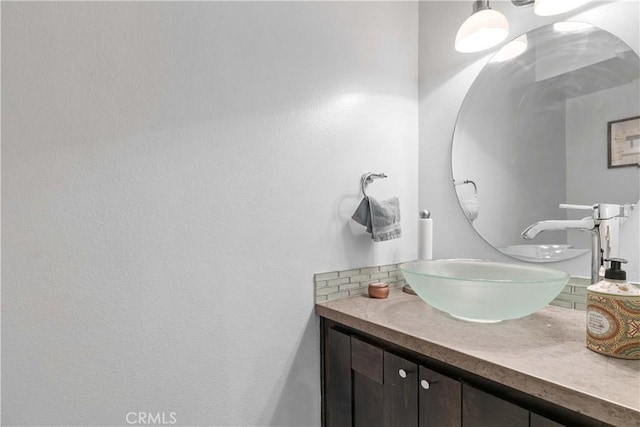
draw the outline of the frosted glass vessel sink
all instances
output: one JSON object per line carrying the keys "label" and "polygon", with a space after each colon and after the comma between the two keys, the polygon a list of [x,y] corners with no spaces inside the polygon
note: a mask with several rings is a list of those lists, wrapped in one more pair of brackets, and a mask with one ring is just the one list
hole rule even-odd
{"label": "frosted glass vessel sink", "polygon": [[470,321],[492,323],[526,316],[544,307],[558,295],[569,280],[570,275],[566,272],[548,268],[533,266],[527,266],[479,260],[446,259],[442,260],[408,262],[399,266],[406,280],[419,297],[435,308],[444,311],[457,318]]}

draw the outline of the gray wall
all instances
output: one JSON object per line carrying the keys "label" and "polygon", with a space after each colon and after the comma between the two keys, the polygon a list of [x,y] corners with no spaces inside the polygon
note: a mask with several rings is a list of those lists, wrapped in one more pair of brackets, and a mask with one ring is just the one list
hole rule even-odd
{"label": "gray wall", "polygon": [[[559,218],[558,204],[566,201],[564,187],[558,184],[565,180],[564,119],[564,96],[559,103],[549,91],[532,88],[534,81],[534,73],[517,63],[508,62],[499,64],[492,64],[490,70],[478,77],[466,97],[464,106],[458,115],[452,150],[453,173],[455,180],[472,179],[478,187],[479,215],[472,225],[480,235],[494,246],[501,247],[526,243],[519,234],[529,225],[541,219]],[[561,243],[566,241],[566,235],[556,236],[545,233],[536,238],[536,243],[549,242]],[[463,200],[468,200],[472,185],[457,185],[456,190]]]}
{"label": "gray wall", "polygon": [[[640,196],[635,185],[638,179],[638,167],[627,167],[611,169],[607,168],[606,147],[607,130],[607,122],[640,115],[640,81],[636,80],[632,83],[569,99],[566,105],[567,125],[567,152],[574,154],[567,157],[567,196],[576,203],[586,203],[592,197],[611,203],[635,203]],[[591,181],[575,178],[580,176],[579,170],[588,169]],[[593,186],[591,182],[597,182],[602,185]],[[593,156],[589,153],[599,153],[599,156]],[[637,96],[628,96],[628,94],[637,94]]]}
{"label": "gray wall", "polygon": [[[129,412],[174,415],[178,425],[221,426],[320,426],[319,323],[314,314],[313,272],[395,263],[416,257],[416,226],[411,214],[417,211],[417,3],[163,2],[93,2],[2,3],[2,425],[59,426],[126,425]],[[359,178],[366,171],[384,172],[390,177],[371,185],[371,196],[400,196],[404,238],[376,244],[348,219],[361,199]]]}
{"label": "gray wall", "polygon": [[[640,115],[640,81],[636,80],[632,83],[570,99],[566,104],[566,115],[567,153],[572,152],[573,156],[567,156],[567,199],[575,203],[588,203],[594,199],[609,203],[636,203],[640,197],[638,190],[638,167],[629,167],[608,169],[605,143],[607,136],[607,122]],[[588,244],[589,236],[583,236],[584,233],[573,233],[570,237],[570,243],[577,245]],[[588,170],[588,179],[574,179],[584,175],[584,170]],[[639,255],[631,256],[626,252],[630,262],[637,260]],[[592,185],[595,181],[600,185]],[[638,94],[630,97],[629,94]],[[597,156],[591,155],[598,152]]]}
{"label": "gray wall", "polygon": [[[420,136],[420,209],[430,209],[434,218],[434,258],[472,257],[515,262],[491,247],[469,225],[459,205],[452,186],[451,161],[451,140],[457,115],[465,95],[476,77],[495,50],[471,54],[459,54],[453,48],[453,41],[458,27],[470,13],[470,3],[455,1],[423,1],[420,5],[420,118],[419,122]],[[636,53],[640,52],[640,41],[638,20],[640,4],[636,1],[606,2],[592,2],[573,12],[557,17],[536,17],[531,8],[517,8],[506,2],[492,2],[492,7],[504,13],[510,22],[510,39],[537,27],[559,20],[581,20],[595,24],[617,36],[627,43]],[[628,277],[638,280],[640,260],[638,248],[640,239],[640,209],[636,209],[623,228],[621,255],[629,259]],[[550,265],[580,276],[589,277],[590,259],[588,254],[575,259]],[[484,212],[481,203],[480,216]]]}

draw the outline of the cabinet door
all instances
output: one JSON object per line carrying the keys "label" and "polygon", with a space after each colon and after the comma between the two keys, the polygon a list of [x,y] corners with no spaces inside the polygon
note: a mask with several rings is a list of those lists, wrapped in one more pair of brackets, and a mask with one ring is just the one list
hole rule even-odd
{"label": "cabinet door", "polygon": [[329,328],[326,335],[324,376],[325,382],[325,427],[343,427],[352,425],[352,417],[351,394],[352,390],[351,373],[351,338],[347,335]]}
{"label": "cabinet door", "polygon": [[565,427],[564,425],[548,419],[539,415],[535,413],[531,412],[530,417],[530,427]]}
{"label": "cabinet door", "polygon": [[383,384],[375,382],[369,378],[354,371],[353,376],[353,427],[384,427],[383,410]]}
{"label": "cabinet door", "polygon": [[529,427],[529,411],[492,395],[474,388],[466,384],[463,384],[462,402],[463,412],[463,425],[466,427]]}
{"label": "cabinet door", "polygon": [[418,366],[414,363],[390,353],[384,351],[384,427],[418,427],[418,392],[417,388]]}
{"label": "cabinet door", "polygon": [[431,370],[424,367],[420,366],[418,379],[419,413],[419,427],[460,427],[462,424],[462,384],[458,381]]}
{"label": "cabinet door", "polygon": [[351,365],[353,372],[353,427],[384,427],[383,398],[384,394],[383,375],[383,352],[380,348],[373,346],[354,337],[351,338]]}

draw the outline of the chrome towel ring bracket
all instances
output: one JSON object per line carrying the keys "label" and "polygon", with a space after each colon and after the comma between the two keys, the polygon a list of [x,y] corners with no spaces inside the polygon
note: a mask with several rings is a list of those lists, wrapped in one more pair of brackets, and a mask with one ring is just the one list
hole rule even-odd
{"label": "chrome towel ring bracket", "polygon": [[456,186],[464,184],[472,184],[474,189],[474,195],[477,196],[477,186],[475,182],[471,180],[458,181],[454,180],[454,186]]}
{"label": "chrome towel ring bracket", "polygon": [[368,194],[367,196],[366,189],[367,185],[371,183],[376,179],[388,178],[387,177],[387,175],[383,173],[375,174],[371,172],[366,172],[368,173],[363,174],[361,178],[361,189],[364,197],[368,199]]}

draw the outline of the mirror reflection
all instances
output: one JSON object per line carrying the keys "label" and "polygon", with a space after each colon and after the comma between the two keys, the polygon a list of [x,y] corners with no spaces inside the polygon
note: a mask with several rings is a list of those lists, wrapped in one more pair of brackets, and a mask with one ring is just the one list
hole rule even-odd
{"label": "mirror reflection", "polygon": [[[507,255],[529,262],[551,262],[572,258],[589,252],[592,243],[589,234],[576,230],[550,230],[539,234],[532,240],[524,240],[521,233],[533,223],[546,220],[579,219],[591,215],[588,211],[572,208],[560,208],[562,204],[591,206],[598,203],[629,205],[638,203],[640,196],[640,178],[637,159],[640,152],[640,131],[635,131],[633,118],[640,115],[640,61],[637,54],[619,38],[599,28],[583,23],[559,23],[539,28],[517,38],[494,55],[477,77],[463,102],[455,128],[452,149],[452,165],[455,190],[461,207],[472,226],[488,243]],[[626,124],[624,136],[617,135],[619,144],[609,144],[611,123],[621,122]],[[627,159],[624,167],[610,167],[610,150],[617,151],[614,156]]]}

